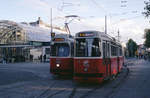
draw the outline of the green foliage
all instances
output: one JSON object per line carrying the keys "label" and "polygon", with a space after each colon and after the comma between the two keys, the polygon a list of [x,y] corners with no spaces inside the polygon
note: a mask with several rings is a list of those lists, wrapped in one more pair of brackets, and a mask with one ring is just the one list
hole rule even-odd
{"label": "green foliage", "polygon": [[[144,35],[145,39],[144,45],[149,48],[150,48],[150,29],[149,29],[145,31],[145,37]],[[146,16],[145,17],[149,18],[148,17],[150,16],[150,0],[148,1],[146,1],[144,2],[146,6],[144,8],[145,12],[142,13]]]}
{"label": "green foliage", "polygon": [[145,32],[145,37],[144,35],[145,39],[144,45],[149,48],[150,48],[150,29],[146,31]]}
{"label": "green foliage", "polygon": [[134,57],[135,55],[135,51],[137,50],[137,46],[136,42],[131,39],[129,39],[127,43],[127,48],[129,52],[129,57]]}
{"label": "green foliage", "polygon": [[145,17],[149,18],[148,17],[150,16],[150,0],[148,1],[144,1],[144,2],[146,6],[144,8],[145,12],[141,13],[145,15]]}

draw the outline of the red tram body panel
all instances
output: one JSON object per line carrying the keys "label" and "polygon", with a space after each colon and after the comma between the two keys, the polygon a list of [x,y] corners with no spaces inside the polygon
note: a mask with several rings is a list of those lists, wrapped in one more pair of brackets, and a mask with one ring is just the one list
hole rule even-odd
{"label": "red tram body panel", "polygon": [[88,82],[99,83],[103,82],[103,80],[110,78],[120,72],[123,65],[124,59],[124,58],[122,54],[122,49],[121,45],[108,35],[101,32],[95,31],[84,31],[76,34],[75,41],[75,48],[74,67],[74,80],[78,82]]}
{"label": "red tram body panel", "polygon": [[74,46],[74,38],[71,36],[67,34],[57,34],[53,39],[51,43],[51,49],[50,64],[50,71],[52,74],[59,75],[69,75],[71,74],[72,76],[73,72],[73,56],[74,52],[73,54]]}
{"label": "red tram body panel", "polygon": [[[103,62],[102,59],[76,59],[75,57],[74,62],[74,66],[75,64],[74,69],[74,79],[79,82],[86,81],[93,82],[93,81],[98,83],[102,81],[102,77],[106,74],[103,73],[105,73],[104,69],[105,71],[105,66],[103,66]],[[87,61],[89,65],[86,65],[86,63]]]}
{"label": "red tram body panel", "polygon": [[[63,75],[67,75],[69,72],[69,74],[73,74],[73,58],[51,58],[50,66],[51,64],[50,72],[54,74]],[[60,65],[57,65],[58,64]]]}

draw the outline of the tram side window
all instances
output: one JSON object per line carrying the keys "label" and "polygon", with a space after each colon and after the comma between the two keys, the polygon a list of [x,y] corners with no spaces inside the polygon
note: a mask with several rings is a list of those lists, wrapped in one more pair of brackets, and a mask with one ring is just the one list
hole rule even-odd
{"label": "tram side window", "polygon": [[106,43],[103,43],[103,57],[105,58],[107,54],[106,53]]}
{"label": "tram side window", "polygon": [[71,43],[71,56],[74,56],[74,43]]}
{"label": "tram side window", "polygon": [[110,57],[110,44],[107,44],[107,56]]}
{"label": "tram side window", "polygon": [[99,39],[95,38],[92,45],[92,55],[93,57],[97,57],[101,56],[100,47],[100,43]]}
{"label": "tram side window", "polygon": [[111,45],[111,56],[117,56],[117,48],[115,46]]}
{"label": "tram side window", "polygon": [[122,50],[123,49],[119,48],[120,51],[119,52],[120,56],[122,56]]}
{"label": "tram side window", "polygon": [[119,49],[120,48],[116,47],[116,56],[117,56],[121,55],[119,53]]}

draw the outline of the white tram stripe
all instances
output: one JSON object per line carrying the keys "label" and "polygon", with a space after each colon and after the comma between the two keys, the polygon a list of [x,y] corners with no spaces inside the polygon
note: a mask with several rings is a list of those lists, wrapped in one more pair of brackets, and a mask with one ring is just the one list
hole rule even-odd
{"label": "white tram stripe", "polygon": [[74,57],[74,59],[102,59],[102,57]]}
{"label": "white tram stripe", "polygon": [[72,57],[58,57],[54,56],[52,57],[52,55],[50,58],[74,58]]}

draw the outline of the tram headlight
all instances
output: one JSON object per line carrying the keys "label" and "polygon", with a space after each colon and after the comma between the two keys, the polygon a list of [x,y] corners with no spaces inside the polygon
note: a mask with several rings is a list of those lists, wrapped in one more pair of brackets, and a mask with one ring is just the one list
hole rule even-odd
{"label": "tram headlight", "polygon": [[56,67],[60,67],[60,64],[56,64]]}
{"label": "tram headlight", "polygon": [[86,68],[84,68],[85,73],[88,69]]}

